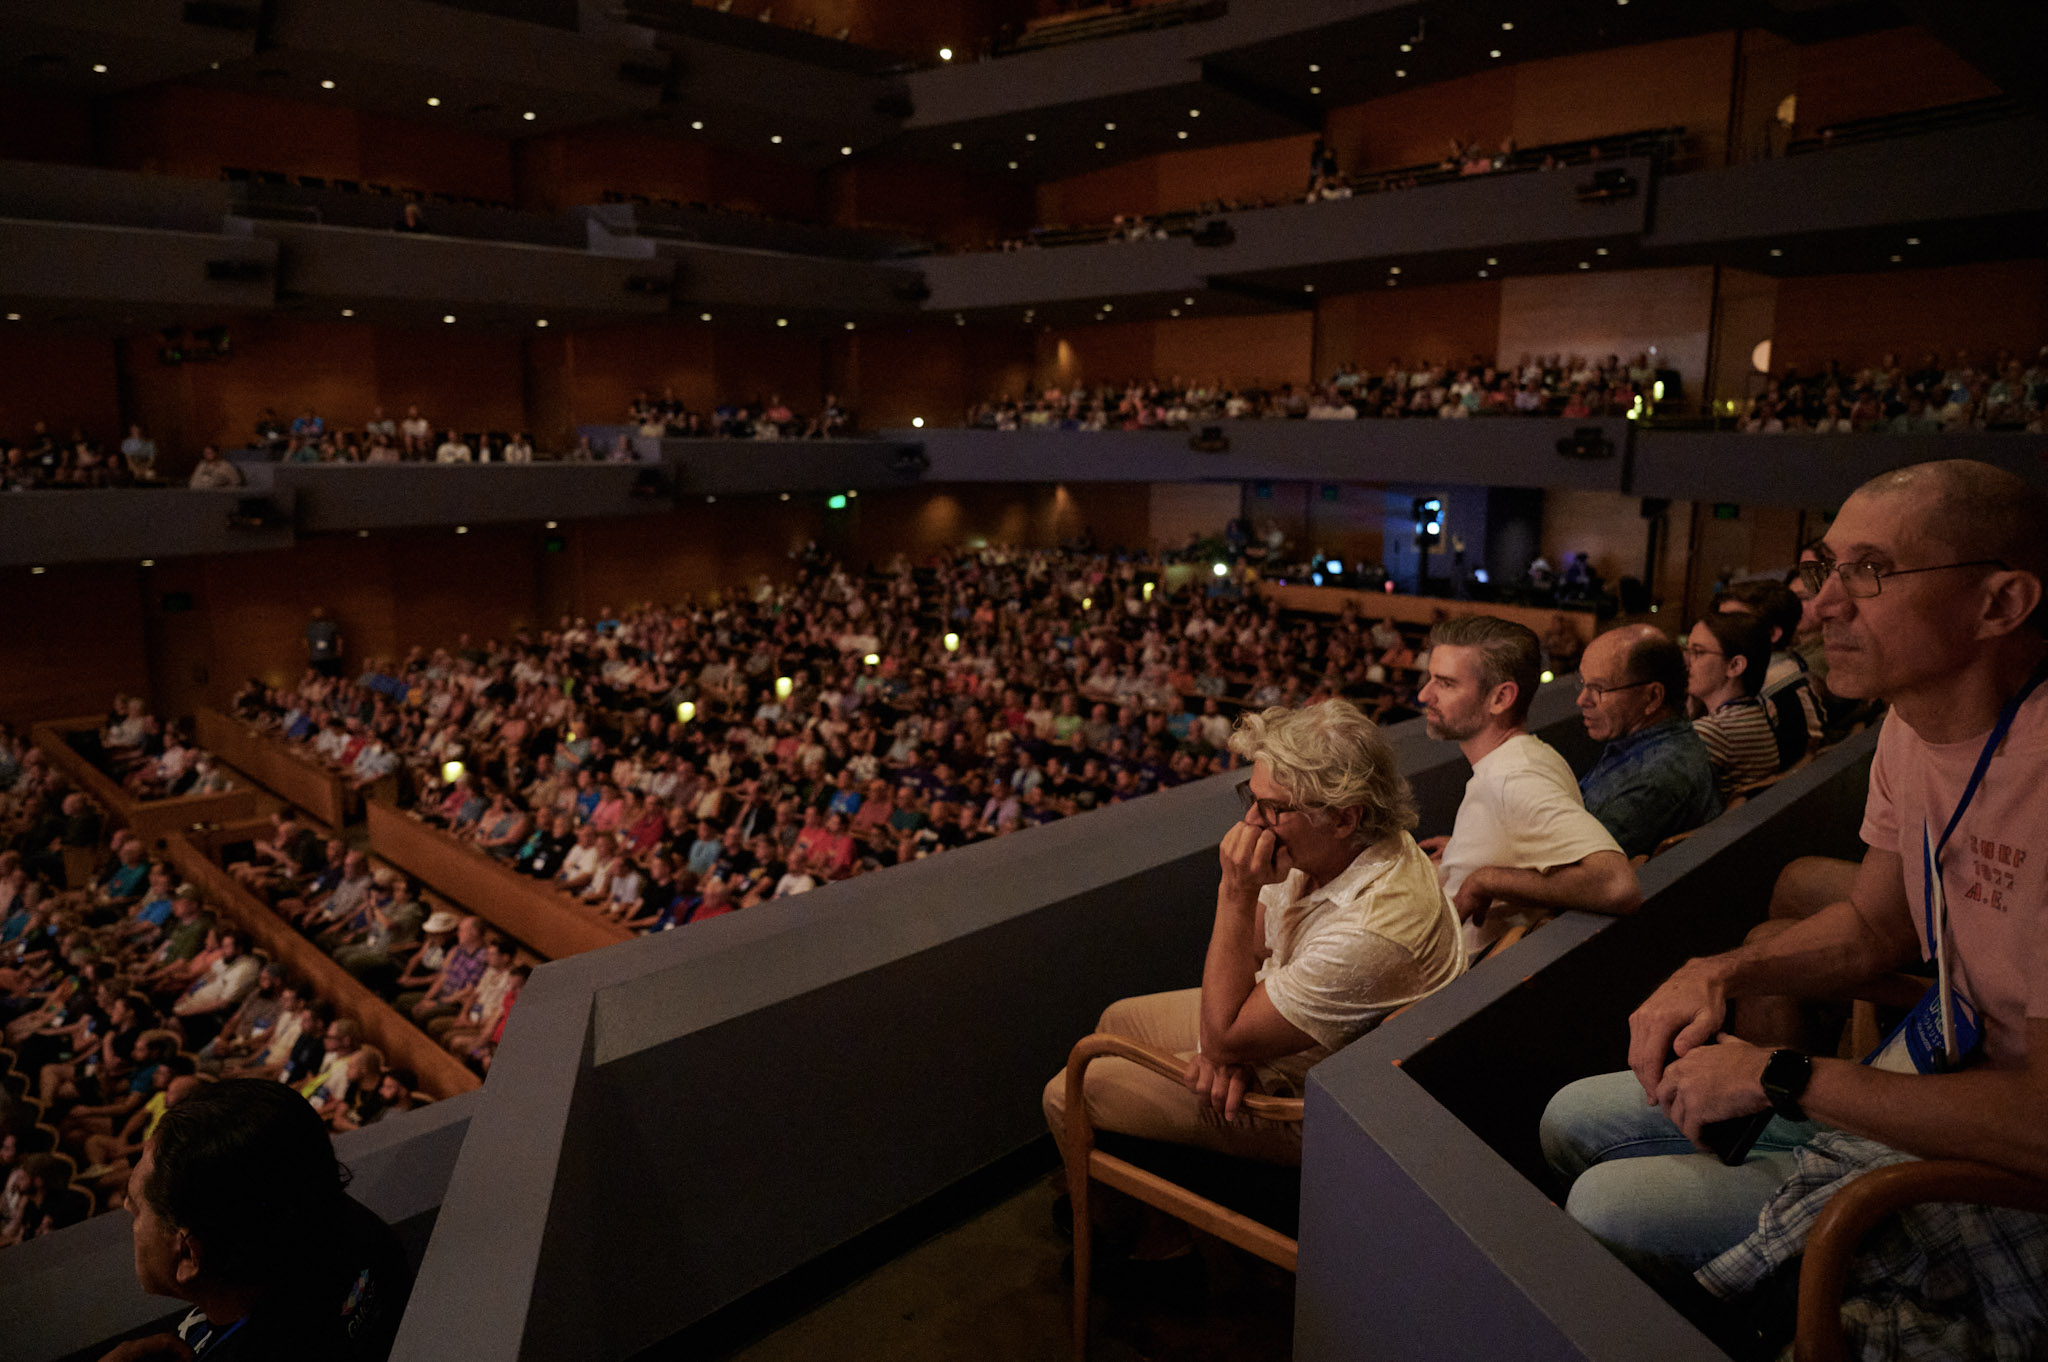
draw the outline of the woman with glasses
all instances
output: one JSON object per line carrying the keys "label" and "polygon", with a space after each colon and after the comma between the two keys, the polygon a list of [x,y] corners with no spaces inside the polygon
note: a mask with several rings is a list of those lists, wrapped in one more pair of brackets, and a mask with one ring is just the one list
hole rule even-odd
{"label": "woman with glasses", "polygon": [[1695,623],[1684,647],[1688,672],[1688,698],[1696,710],[1692,728],[1706,747],[1724,801],[1737,789],[1774,775],[1781,769],[1781,751],[1771,718],[1759,696],[1771,653],[1770,628],[1756,616],[1729,612],[1709,615]]}

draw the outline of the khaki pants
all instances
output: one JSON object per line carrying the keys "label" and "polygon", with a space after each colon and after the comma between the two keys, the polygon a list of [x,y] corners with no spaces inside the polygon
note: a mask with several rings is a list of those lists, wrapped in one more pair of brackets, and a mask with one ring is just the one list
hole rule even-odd
{"label": "khaki pants", "polygon": [[[1219,1153],[1277,1164],[1300,1165],[1302,1144],[1300,1123],[1267,1121],[1241,1113],[1234,1124],[1226,1124],[1206,1098],[1188,1091],[1184,1086],[1120,1058],[1106,1057],[1095,1060],[1087,1070],[1084,1091],[1096,1129],[1199,1147]],[[1102,1015],[1096,1028],[1188,1059],[1199,1044],[1199,987],[1125,999],[1111,1005]],[[1056,1138],[1065,1138],[1065,1070],[1048,1082],[1041,1099],[1048,1125]],[[1289,1094],[1297,1090],[1280,1071],[1259,1065],[1262,1090]]]}

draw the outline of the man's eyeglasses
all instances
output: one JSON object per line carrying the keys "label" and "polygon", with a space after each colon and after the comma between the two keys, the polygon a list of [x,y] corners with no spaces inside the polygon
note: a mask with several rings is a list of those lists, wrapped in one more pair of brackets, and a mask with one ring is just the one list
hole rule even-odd
{"label": "man's eyeglasses", "polygon": [[1596,699],[1602,699],[1614,693],[1642,687],[1652,683],[1648,681],[1609,685],[1587,681],[1581,678],[1580,683],[1580,690],[1594,695]]}
{"label": "man's eyeglasses", "polygon": [[1248,814],[1256,809],[1262,821],[1268,824],[1275,824],[1283,814],[1302,812],[1301,807],[1275,800],[1259,798],[1253,795],[1250,786],[1247,782],[1237,786],[1236,790],[1240,803]]}
{"label": "man's eyeglasses", "polygon": [[1802,562],[1797,566],[1801,582],[1817,596],[1831,574],[1839,577],[1847,594],[1852,598],[1865,599],[1878,597],[1884,578],[1961,568],[1986,567],[2009,570],[2009,564],[1994,558],[1959,562],[1907,569],[1888,569],[1867,561],[1836,562],[1823,560]]}

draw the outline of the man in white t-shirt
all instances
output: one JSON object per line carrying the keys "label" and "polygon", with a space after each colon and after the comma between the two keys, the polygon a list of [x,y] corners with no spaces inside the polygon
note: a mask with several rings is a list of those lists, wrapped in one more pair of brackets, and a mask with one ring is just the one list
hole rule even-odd
{"label": "man in white t-shirt", "polygon": [[1445,890],[1464,921],[1465,947],[1475,960],[1510,927],[1535,912],[1579,909],[1613,915],[1629,913],[1642,901],[1636,874],[1610,832],[1586,809],[1569,765],[1555,750],[1523,728],[1540,677],[1541,647],[1536,635],[1523,625],[1491,616],[1473,615],[1441,621],[1430,634],[1429,678],[1420,693],[1430,737],[1457,741],[1473,769],[1450,836],[1427,839],[1422,845],[1438,857]]}
{"label": "man in white t-shirt", "polygon": [[[1451,982],[1466,965],[1454,914],[1427,858],[1408,833],[1416,818],[1407,785],[1379,728],[1347,701],[1331,699],[1299,710],[1273,709],[1244,716],[1230,741],[1234,751],[1253,762],[1250,780],[1238,788],[1247,810],[1218,847],[1221,870],[1212,936],[1200,987],[1125,999],[1106,1009],[1097,1028],[1172,1053],[1186,1066],[1180,1083],[1118,1058],[1098,1059],[1087,1071],[1085,1094],[1096,1127],[1284,1165],[1301,1161],[1301,1126],[1261,1119],[1239,1109],[1245,1092],[1300,1095],[1308,1068],[1363,1034],[1391,1013]],[[1043,1091],[1043,1108],[1054,1136],[1064,1137],[1066,1093],[1063,1071]]]}
{"label": "man in white t-shirt", "polygon": [[458,432],[450,430],[436,452],[436,462],[441,464],[470,463],[474,461],[473,451]]}

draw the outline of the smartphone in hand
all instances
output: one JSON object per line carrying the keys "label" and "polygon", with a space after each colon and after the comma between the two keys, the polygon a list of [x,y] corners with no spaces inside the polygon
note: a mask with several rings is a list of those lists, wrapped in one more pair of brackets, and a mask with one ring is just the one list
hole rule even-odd
{"label": "smartphone in hand", "polygon": [[1756,1113],[1704,1124],[1701,1128],[1700,1140],[1725,1166],[1737,1166],[1743,1163],[1751,1149],[1775,1115],[1770,1107]]}

